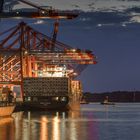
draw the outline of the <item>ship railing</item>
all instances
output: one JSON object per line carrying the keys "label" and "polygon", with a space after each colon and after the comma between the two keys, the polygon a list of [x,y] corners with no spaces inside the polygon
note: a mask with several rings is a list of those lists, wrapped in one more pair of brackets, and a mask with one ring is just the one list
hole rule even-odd
{"label": "ship railing", "polygon": [[6,101],[0,101],[0,107],[12,106],[15,105],[15,102],[8,103],[10,102]]}

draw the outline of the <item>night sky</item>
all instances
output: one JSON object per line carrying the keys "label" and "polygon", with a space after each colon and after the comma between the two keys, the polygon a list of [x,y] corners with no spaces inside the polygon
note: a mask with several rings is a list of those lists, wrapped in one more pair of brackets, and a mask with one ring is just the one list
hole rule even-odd
{"label": "night sky", "polygon": [[[140,0],[85,0],[40,0],[40,5],[51,5],[57,9],[68,10],[77,10],[80,14],[78,18],[73,20],[69,21],[64,20],[60,21],[60,26],[58,36],[58,40],[77,48],[86,49],[90,49],[94,52],[97,57],[98,63],[97,65],[90,66],[86,69],[84,71],[79,78],[82,80],[83,86],[84,91],[97,92],[102,92],[120,90],[140,90]],[[26,20],[30,25],[44,33],[48,35],[52,35],[52,26],[49,20],[41,20],[41,24],[34,20]],[[16,24],[16,23],[21,21],[9,20],[3,20],[0,24],[0,30],[7,28]],[[19,7],[21,8],[21,6],[16,6],[16,8]]]}

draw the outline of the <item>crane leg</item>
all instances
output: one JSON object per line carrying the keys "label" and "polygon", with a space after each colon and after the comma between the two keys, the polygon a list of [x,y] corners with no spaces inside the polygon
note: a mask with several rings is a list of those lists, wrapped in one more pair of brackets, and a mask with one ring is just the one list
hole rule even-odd
{"label": "crane leg", "polygon": [[54,51],[56,39],[57,39],[57,36],[59,24],[58,19],[54,24],[54,30],[52,39],[52,43],[51,50]]}
{"label": "crane leg", "polygon": [[4,0],[0,0],[0,13],[2,13],[3,9]]}

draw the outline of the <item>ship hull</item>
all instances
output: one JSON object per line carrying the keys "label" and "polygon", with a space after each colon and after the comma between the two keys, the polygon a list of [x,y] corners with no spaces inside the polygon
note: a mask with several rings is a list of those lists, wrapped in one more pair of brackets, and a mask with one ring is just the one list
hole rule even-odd
{"label": "ship hull", "polygon": [[75,108],[75,109],[79,108],[78,105],[79,107],[81,96],[81,85],[79,81],[73,81],[68,77],[38,77],[36,78],[24,78],[24,87],[23,108],[25,109],[29,109],[29,110],[33,109],[37,110],[38,109],[43,109],[48,110],[46,109],[57,110],[67,110]]}
{"label": "ship hull", "polygon": [[55,103],[51,102],[53,103],[39,102],[31,102],[27,103],[23,103],[23,108],[22,106],[23,110],[67,110],[68,108],[68,103],[64,103],[58,102],[60,103]]}
{"label": "ship hull", "polygon": [[13,112],[15,108],[15,105],[7,105],[5,106],[0,106],[0,117],[10,116]]}
{"label": "ship hull", "polygon": [[67,110],[68,108],[69,98],[65,96],[56,97],[54,96],[43,96],[45,97],[41,96],[43,97],[34,97],[38,100],[36,101],[32,101],[34,100],[29,101],[28,102],[26,98],[25,101],[23,103],[22,108],[25,110]]}
{"label": "ship hull", "polygon": [[[77,102],[72,100],[69,100],[68,96],[66,101],[59,101],[61,100],[57,101],[52,101],[50,97],[49,99],[51,100],[44,101],[32,102],[34,101],[28,102],[24,102],[22,105],[23,110],[79,110],[80,108],[80,103],[78,100]],[[48,99],[47,97],[46,99]],[[45,100],[45,97],[44,98]]]}

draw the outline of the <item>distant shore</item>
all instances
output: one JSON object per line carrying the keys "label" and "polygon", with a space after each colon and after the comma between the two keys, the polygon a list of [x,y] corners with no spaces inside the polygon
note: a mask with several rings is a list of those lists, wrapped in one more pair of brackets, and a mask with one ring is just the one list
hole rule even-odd
{"label": "distant shore", "polygon": [[115,91],[111,92],[97,93],[93,93],[87,92],[83,93],[83,99],[88,102],[100,102],[104,101],[105,97],[108,96],[110,102],[140,102],[140,91]]}

